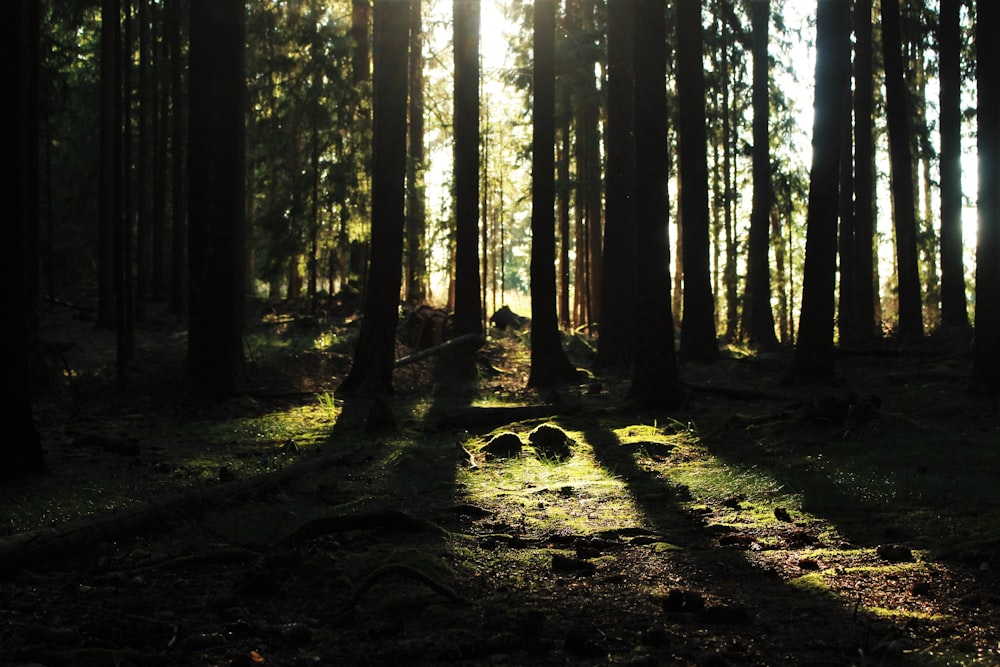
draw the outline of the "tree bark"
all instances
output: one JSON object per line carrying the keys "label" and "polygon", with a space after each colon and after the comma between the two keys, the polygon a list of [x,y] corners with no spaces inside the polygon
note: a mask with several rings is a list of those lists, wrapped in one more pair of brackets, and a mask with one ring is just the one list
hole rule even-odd
{"label": "tree bark", "polygon": [[716,339],[714,302],[709,265],[710,257],[709,231],[707,143],[701,9],[701,1],[683,0],[675,4],[677,48],[677,84],[679,103],[679,156],[681,188],[679,196],[679,213],[683,242],[684,282],[680,353],[683,358],[710,362],[718,357],[718,345]]}
{"label": "tree bark", "polygon": [[844,106],[842,101],[849,85],[850,60],[849,47],[849,3],[845,0],[817,0],[817,47],[813,139],[813,150],[807,220],[806,252],[798,343],[788,378],[792,383],[822,383],[832,379],[834,373],[833,350],[834,306],[837,240],[838,191]]}
{"label": "tree bark", "polygon": [[940,68],[940,168],[941,216],[940,239],[941,289],[941,318],[944,325],[965,328],[969,326],[963,253],[964,247],[962,231],[961,102],[961,48],[960,15],[961,0],[941,0],[939,30]]}
{"label": "tree bark", "polygon": [[635,252],[635,192],[634,85],[633,65],[634,57],[634,27],[633,0],[608,0],[608,35],[607,122],[605,136],[607,161],[606,174],[604,269],[602,276],[602,304],[598,344],[598,365],[603,368],[625,368],[634,360],[634,311],[635,277],[633,260]]}
{"label": "tree bark", "polygon": [[771,299],[769,249],[771,202],[771,180],[769,136],[769,112],[770,108],[768,38],[770,15],[769,0],[762,0],[752,3],[751,13],[753,62],[753,91],[752,95],[753,115],[753,197],[748,245],[748,263],[743,315],[743,328],[751,345],[765,351],[778,348]]}
{"label": "tree bark", "polygon": [[7,89],[10,96],[4,106],[3,154],[10,160],[10,168],[3,180],[2,193],[9,217],[5,237],[7,245],[0,273],[7,290],[11,320],[4,323],[0,339],[4,352],[0,357],[0,400],[6,409],[11,430],[0,448],[0,479],[9,480],[45,472],[44,454],[33,418],[29,361],[36,352],[36,338],[34,308],[36,289],[32,275],[36,254],[39,208],[38,156],[39,122],[39,3],[32,0],[16,0],[8,5],[2,29],[3,55],[13,79]]}
{"label": "tree bark", "polygon": [[454,96],[455,160],[454,164],[456,227],[456,253],[455,272],[456,288],[454,322],[455,334],[482,333],[482,321],[478,248],[479,236],[479,51],[480,7],[479,0],[454,0],[455,80]]}
{"label": "tree bark", "polygon": [[635,196],[636,218],[637,344],[632,379],[627,398],[637,408],[669,409],[679,407],[686,397],[678,377],[674,345],[674,331],[670,294],[667,181],[668,177],[666,75],[666,21],[664,4],[656,0],[636,0],[634,4],[636,27],[634,74],[635,78],[636,175]]}
{"label": "tree bark", "polygon": [[533,387],[548,386],[568,381],[576,377],[575,368],[570,364],[562,347],[556,311],[556,293],[554,215],[554,189],[555,37],[555,5],[553,0],[536,0],[534,6],[534,85],[532,159],[532,213],[531,224],[532,236],[530,265],[531,281],[531,360],[528,384]]}
{"label": "tree bark", "polygon": [[907,93],[904,80],[899,0],[883,0],[881,7],[883,38],[883,52],[885,63],[887,120],[890,146],[891,184],[895,230],[899,305],[898,320],[898,336],[903,341],[923,337],[923,320],[916,237],[916,220],[913,172],[907,111]]}
{"label": "tree bark", "polygon": [[421,303],[427,299],[426,282],[427,269],[425,244],[426,228],[426,215],[424,173],[424,134],[423,53],[422,0],[410,0],[409,99],[409,148],[408,165],[406,253],[407,262],[406,285],[406,299],[410,304]]}
{"label": "tree bark", "polygon": [[191,5],[190,90],[189,210],[192,222],[189,235],[190,291],[188,354],[188,375],[197,387],[213,398],[224,398],[238,393],[243,369],[242,335],[244,314],[245,212],[245,66],[244,3],[239,0],[218,0],[210,3],[196,2]]}
{"label": "tree bark", "polygon": [[339,388],[345,391],[361,390],[377,396],[387,396],[393,393],[392,381],[402,270],[402,255],[405,215],[406,127],[408,12],[400,12],[392,0],[377,0],[374,5],[373,142],[372,220],[371,253],[364,303],[364,315],[351,369]]}
{"label": "tree bark", "polygon": [[989,395],[1000,395],[1000,288],[1000,90],[997,86],[997,78],[1000,74],[1000,42],[996,40],[995,28],[1000,22],[1000,5],[992,0],[979,0],[976,4],[978,106],[977,110],[979,166],[979,230],[977,250],[974,363],[971,384],[972,392]]}

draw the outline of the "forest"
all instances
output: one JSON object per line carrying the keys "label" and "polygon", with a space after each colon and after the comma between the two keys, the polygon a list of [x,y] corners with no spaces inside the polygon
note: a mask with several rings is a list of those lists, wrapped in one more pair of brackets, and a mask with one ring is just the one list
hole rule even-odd
{"label": "forest", "polygon": [[1000,4],[981,0],[11,0],[2,29],[12,79],[5,117],[8,305],[0,386],[14,423],[0,447],[0,663],[15,665],[487,664],[492,665],[1000,665],[1000,265],[1000,47],[990,39]]}

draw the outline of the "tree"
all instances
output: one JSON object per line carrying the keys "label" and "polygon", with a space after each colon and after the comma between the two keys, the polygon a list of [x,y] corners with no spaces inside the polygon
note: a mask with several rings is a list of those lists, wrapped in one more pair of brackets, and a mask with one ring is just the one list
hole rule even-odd
{"label": "tree", "polygon": [[237,394],[243,363],[242,337],[244,294],[244,223],[245,134],[244,3],[240,0],[220,0],[210,3],[196,2],[191,4],[189,197],[190,231],[189,239],[190,291],[188,354],[188,374],[195,384],[212,397],[219,398]]}
{"label": "tree", "polygon": [[554,202],[555,198],[554,175],[555,57],[555,0],[534,0],[533,53],[533,100],[531,254],[530,264],[531,286],[531,359],[528,385],[534,387],[550,386],[576,378],[576,370],[569,362],[562,347],[556,309]]}
{"label": "tree", "polygon": [[482,332],[478,246],[479,226],[479,52],[480,0],[454,0],[455,81],[454,142],[454,165],[456,229],[455,293],[454,332],[459,335]]}
{"label": "tree", "polygon": [[743,327],[751,344],[762,350],[771,350],[778,347],[771,301],[769,253],[769,235],[771,211],[771,184],[769,118],[770,111],[768,33],[770,18],[770,0],[758,0],[751,5],[753,65],[753,129],[753,198],[748,246],[747,273],[743,314]]}
{"label": "tree", "polygon": [[961,211],[962,206],[961,163],[961,43],[960,16],[961,0],[942,0],[940,4],[939,34],[940,64],[940,168],[941,212],[940,235],[941,289],[941,324],[965,328],[969,326],[964,269]]}
{"label": "tree", "polygon": [[635,205],[636,221],[636,354],[631,385],[626,398],[637,408],[666,409],[678,407],[684,401],[684,391],[679,380],[676,364],[669,270],[668,210],[667,185],[669,160],[667,150],[666,55],[666,20],[664,3],[657,0],[635,0],[634,5],[636,28],[634,70],[635,91],[636,163]]}
{"label": "tree", "polygon": [[881,7],[884,58],[885,62],[887,121],[889,135],[894,229],[895,229],[899,308],[898,333],[902,341],[923,336],[923,320],[916,239],[916,214],[907,105],[907,93],[904,80],[899,0],[882,0]]}
{"label": "tree", "polygon": [[171,205],[171,270],[170,299],[171,309],[178,314],[185,312],[188,295],[186,252],[187,244],[187,173],[184,162],[186,146],[184,105],[180,103],[184,93],[182,72],[184,68],[182,60],[181,35],[182,30],[181,11],[182,0],[166,0],[167,46],[170,68],[170,92],[172,100],[171,117]]}
{"label": "tree", "polygon": [[849,88],[850,59],[849,44],[849,3],[845,0],[817,0],[816,75],[812,147],[813,151],[808,205],[806,251],[798,343],[788,378],[793,383],[825,382],[833,378],[833,343],[834,305],[837,239],[838,192],[844,106],[841,102]]}
{"label": "tree", "polygon": [[402,267],[402,255],[405,214],[406,135],[408,12],[401,12],[391,0],[377,0],[373,7],[373,49],[374,53],[373,92],[373,158],[371,259],[364,302],[364,315],[351,369],[339,388],[345,391],[363,390],[374,395],[387,396],[393,393],[392,380]]}
{"label": "tree", "polygon": [[873,130],[874,91],[873,70],[872,17],[872,0],[859,0],[854,11],[855,49],[854,95],[853,99],[854,123],[853,204],[852,217],[849,225],[850,237],[843,240],[842,244],[851,255],[843,258],[841,269],[841,300],[838,320],[841,346],[865,344],[878,335],[878,327],[876,323],[877,280],[874,248],[875,218],[875,152]]}
{"label": "tree", "polygon": [[607,37],[608,61],[607,91],[605,231],[602,282],[602,303],[598,345],[598,365],[603,368],[627,367],[633,360],[634,300],[621,296],[635,294],[634,256],[635,252],[635,213],[634,190],[635,186],[634,91],[634,27],[633,0],[608,0]]}
{"label": "tree", "polygon": [[424,177],[424,112],[423,73],[424,64],[423,51],[422,0],[410,0],[409,94],[409,148],[407,178],[406,258],[406,300],[411,303],[419,303],[427,298],[426,277],[427,267],[425,246],[426,224],[426,211]]}
{"label": "tree", "polygon": [[977,108],[979,169],[978,237],[977,250],[974,360],[971,387],[974,393],[993,395],[1000,393],[1000,287],[1000,92],[996,84],[1000,71],[1000,44],[994,38],[993,32],[1000,21],[1000,5],[991,0],[977,0],[976,7],[978,104]]}
{"label": "tree", "polygon": [[681,188],[679,206],[680,223],[683,227],[684,298],[680,353],[685,358],[704,361],[715,360],[718,356],[710,266],[707,147],[701,5],[699,0],[683,0],[676,5],[677,59],[677,82],[679,109],[679,153]]}
{"label": "tree", "polygon": [[121,207],[121,145],[120,22],[120,0],[102,0],[101,8],[100,143],[100,199],[98,285],[98,325],[107,328],[113,327],[116,319],[116,283],[115,244],[116,230],[120,229]]}
{"label": "tree", "polygon": [[3,193],[9,219],[6,231],[7,248],[0,272],[8,292],[11,320],[2,327],[4,351],[0,365],[0,398],[7,411],[11,431],[0,449],[0,479],[13,479],[45,472],[44,454],[34,421],[29,389],[30,375],[29,360],[36,347],[34,308],[35,287],[30,277],[35,259],[39,209],[38,112],[39,3],[32,0],[18,0],[8,4],[2,30],[4,59],[14,80],[8,82],[9,97],[4,106],[3,154],[10,160],[10,170],[3,180]]}

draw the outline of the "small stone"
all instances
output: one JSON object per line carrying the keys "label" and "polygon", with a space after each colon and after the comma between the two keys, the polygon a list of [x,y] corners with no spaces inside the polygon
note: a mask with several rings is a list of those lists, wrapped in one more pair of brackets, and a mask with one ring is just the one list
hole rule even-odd
{"label": "small stone", "polygon": [[912,562],[914,558],[910,549],[902,545],[896,544],[879,545],[876,549],[876,555],[881,559],[888,562]]}

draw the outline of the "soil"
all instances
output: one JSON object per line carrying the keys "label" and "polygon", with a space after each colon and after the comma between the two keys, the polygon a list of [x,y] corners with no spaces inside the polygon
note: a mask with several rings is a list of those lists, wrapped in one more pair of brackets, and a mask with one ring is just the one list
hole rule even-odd
{"label": "soil", "polygon": [[[0,547],[0,664],[8,665],[881,665],[1000,665],[1000,494],[997,490],[1000,414],[996,400],[965,395],[971,356],[961,336],[839,357],[837,383],[806,388],[781,385],[787,354],[753,355],[730,349],[716,364],[681,367],[692,398],[681,411],[635,414],[621,408],[628,378],[588,373],[579,383],[539,392],[527,389],[527,337],[519,331],[493,332],[480,352],[477,377],[455,377],[444,355],[397,369],[395,396],[387,402],[335,393],[348,368],[356,316],[351,305],[330,300],[322,312],[304,315],[296,303],[259,303],[248,338],[247,393],[222,404],[200,403],[183,388],[184,329],[160,309],[138,326],[135,358],[121,386],[114,373],[114,340],[77,309],[54,305],[42,312],[45,369],[36,388],[36,416],[52,474],[2,490],[0,505],[6,535]],[[441,417],[479,405],[550,405],[553,417],[453,427]],[[566,345],[578,367],[588,368],[593,341],[574,335]],[[535,448],[540,426],[566,434],[556,449]],[[137,510],[148,511],[151,520],[107,530]],[[371,421],[380,408],[394,418]]]}

